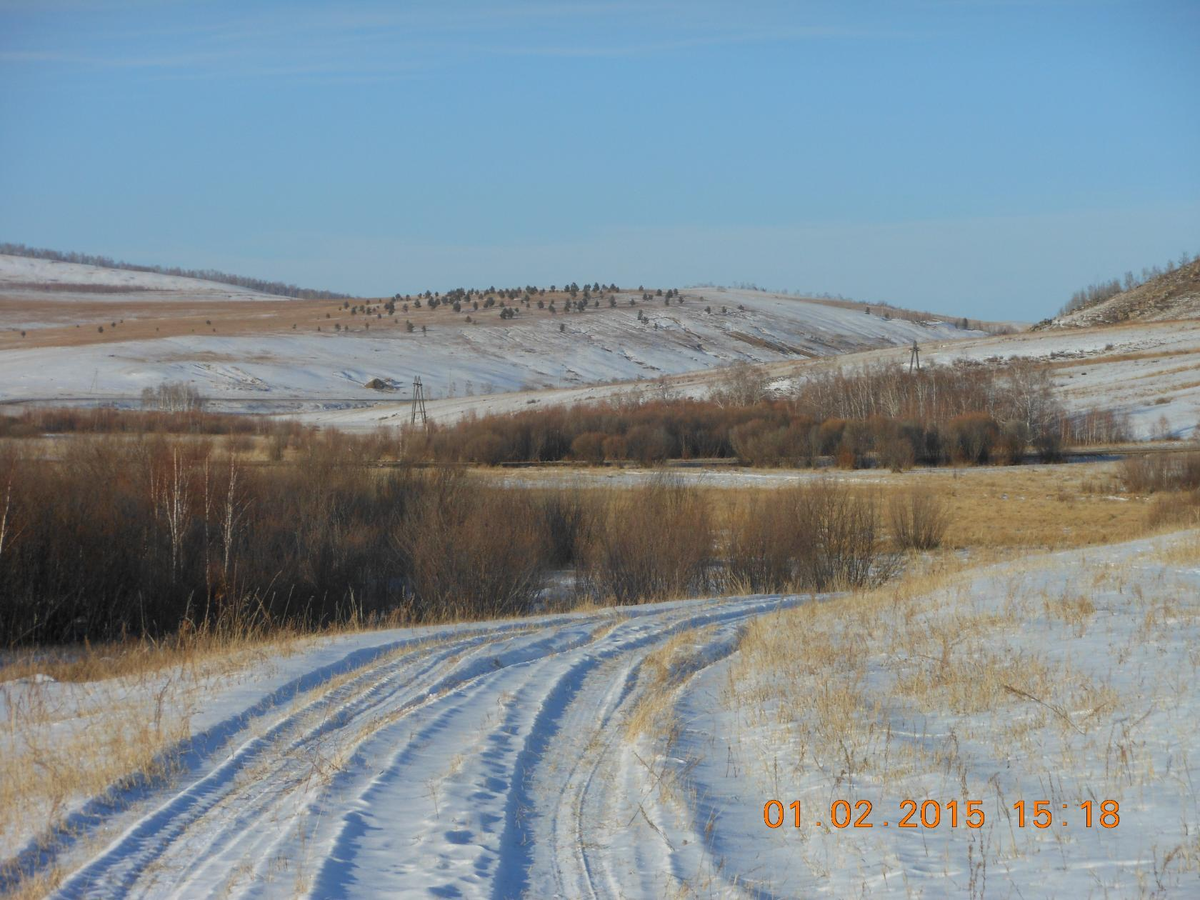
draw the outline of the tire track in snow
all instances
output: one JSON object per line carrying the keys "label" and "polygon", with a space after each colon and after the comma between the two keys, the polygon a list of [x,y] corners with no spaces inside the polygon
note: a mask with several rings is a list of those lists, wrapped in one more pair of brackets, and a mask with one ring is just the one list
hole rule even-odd
{"label": "tire track in snow", "polygon": [[[421,634],[378,645],[351,650],[342,657],[320,665],[274,689],[238,714],[222,720],[159,755],[154,762],[176,773],[178,778],[198,778],[232,741],[260,720],[275,716],[284,706],[329,683],[332,679],[354,673],[368,673],[387,657],[409,649],[415,652],[433,642],[454,639],[467,641],[518,633],[533,627],[554,627],[572,620],[572,616],[550,616],[538,620],[464,625],[452,630],[427,629]],[[35,876],[55,868],[78,844],[125,815],[133,806],[151,800],[161,792],[158,785],[140,774],[135,775],[88,800],[78,809],[36,837],[9,859],[0,860],[0,890],[6,890],[10,880]]]}
{"label": "tire track in snow", "polygon": [[[620,878],[584,839],[597,823],[584,819],[592,809],[608,810],[597,774],[624,749],[617,719],[635,693],[644,655],[680,631],[716,624],[726,638],[750,618],[802,601],[796,597],[700,600],[623,609],[621,621],[607,629],[610,613],[559,616],[523,623],[437,633],[458,639],[423,647],[410,640],[385,646],[312,680],[305,675],[288,696],[296,701],[337,674],[349,679],[276,718],[261,736],[246,736],[233,752],[210,750],[207,764],[193,763],[186,781],[64,882],[57,896],[277,896],[285,891],[276,862],[312,852],[315,879],[298,881],[311,896],[322,897],[368,888],[379,894],[386,879],[366,885],[358,879],[379,877],[380,848],[400,859],[389,876],[429,894],[514,898],[535,889],[567,896],[602,895],[620,890]],[[433,771],[447,792],[440,815],[414,816],[414,779]],[[314,754],[338,755],[338,765],[313,782]],[[232,719],[244,725],[269,713],[257,707]],[[548,867],[544,848],[553,848]]]}
{"label": "tire track in snow", "polygon": [[[467,682],[487,674],[495,667],[486,659],[478,659],[482,652],[505,640],[517,640],[514,659],[535,658],[544,654],[547,643],[563,632],[552,631],[549,637],[540,632],[505,626],[494,633],[487,632],[433,648],[434,663],[391,691],[387,690],[414,662],[412,653],[364,670],[345,685],[277,721],[264,735],[250,738],[214,769],[191,783],[150,814],[143,817],[100,854],[64,881],[56,895],[65,898],[92,896],[95,891],[105,894],[130,891],[140,876],[207,813],[235,794],[240,801],[247,793],[236,784],[237,776],[274,751],[275,745],[317,708],[329,708],[334,713],[290,740],[283,754],[302,764],[301,752],[322,737],[349,728],[366,714],[395,698],[395,691],[410,690],[400,699],[402,715]],[[443,671],[445,662],[450,666],[449,673],[425,686],[420,676]],[[366,689],[352,702],[339,707],[339,700],[367,682]],[[251,829],[255,820],[242,816]],[[212,840],[221,840],[220,829]],[[428,655],[417,650],[418,658]],[[521,641],[529,642],[523,651]]]}
{"label": "tire track in snow", "polygon": [[[559,676],[543,701],[516,764],[506,812],[506,841],[492,891],[494,900],[522,897],[530,890],[533,848],[538,838],[536,823],[544,818],[553,829],[553,816],[546,810],[539,810],[530,787],[536,768],[554,755],[550,753],[552,743],[559,734],[568,708],[582,691],[585,680],[604,660],[639,651],[638,664],[650,650],[682,631],[717,624],[734,624],[799,601],[775,599],[708,603],[705,610],[698,612],[686,605],[672,610],[678,617],[668,619],[658,627],[611,647],[590,648],[587,656]],[[632,694],[637,682],[627,680],[609,717]],[[573,752],[576,767],[582,755],[569,742],[558,756]],[[581,720],[597,721],[596,709],[588,708],[579,713]],[[596,896],[595,885],[589,874],[583,879],[592,895]],[[575,832],[579,833],[585,825],[580,804],[580,818],[575,821]],[[570,776],[555,788],[559,797],[570,783]],[[610,734],[602,758],[615,742],[616,735]],[[562,873],[554,872],[553,877],[558,884],[566,884]],[[584,873],[590,869],[585,861]]]}
{"label": "tire track in snow", "polygon": [[[616,825],[612,817],[619,799],[610,788],[598,793],[594,790],[600,770],[619,765],[620,760],[614,750],[624,737],[620,722],[613,722],[637,687],[642,665],[652,646],[627,668],[614,700],[615,685],[602,695],[595,734],[604,736],[599,749],[592,753],[579,753],[566,779],[551,819],[553,879],[558,897],[578,897],[582,889],[594,900],[604,896],[618,897],[627,895],[614,868],[609,853],[592,859],[596,842],[585,840],[586,827],[608,822]],[[664,634],[664,638],[685,630],[699,629],[712,624],[722,625],[720,634],[710,636],[704,647],[700,663],[688,673],[688,682],[699,672],[725,658],[736,650],[737,636],[743,623],[759,615],[800,602],[794,599],[770,602],[767,609],[757,606],[722,618],[716,623],[709,617],[698,617],[681,623]],[[576,865],[574,870],[564,871],[564,864],[569,859]],[[686,681],[674,690],[678,692],[686,689]]]}
{"label": "tire track in snow", "polygon": [[[89,863],[64,881],[57,894],[64,898],[91,896],[96,891],[106,894],[128,892],[145,870],[171,848],[172,843],[184,837],[195,823],[238,791],[237,777],[276,749],[276,741],[288,739],[289,730],[300,728],[301,733],[291,738],[284,753],[295,756],[302,747],[309,745],[389,699],[387,688],[409,668],[431,654],[437,655],[432,667],[479,643],[489,643],[501,638],[473,638],[423,653],[406,654],[395,660],[367,668],[346,684],[284,716],[262,735],[249,738],[213,769],[187,785],[158,808],[141,819]],[[320,707],[334,712],[312,727],[303,730],[302,721]],[[366,690],[345,705],[338,704],[366,681]],[[220,840],[222,833],[218,830],[211,840]],[[261,782],[270,785],[269,778]]]}

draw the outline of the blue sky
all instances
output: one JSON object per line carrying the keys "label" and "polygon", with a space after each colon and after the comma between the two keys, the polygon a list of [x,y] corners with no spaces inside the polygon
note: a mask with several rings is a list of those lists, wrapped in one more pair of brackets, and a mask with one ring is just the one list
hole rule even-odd
{"label": "blue sky", "polygon": [[1087,282],[1200,249],[1200,3],[1106,0],[1095,2],[652,2],[225,3],[0,0],[0,240],[104,254],[139,262],[214,268],[368,295],[474,285],[596,281],[654,285],[749,282],[994,318],[1041,319]]}

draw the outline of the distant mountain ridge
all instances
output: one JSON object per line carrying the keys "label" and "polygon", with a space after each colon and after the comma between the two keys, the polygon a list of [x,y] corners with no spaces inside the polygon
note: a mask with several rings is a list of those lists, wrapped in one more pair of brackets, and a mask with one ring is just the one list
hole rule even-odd
{"label": "distant mountain ridge", "polygon": [[94,266],[102,268],[118,269],[197,279],[231,285],[263,293],[308,300],[324,300],[353,299],[353,295],[323,290],[303,288],[287,283],[230,274],[215,270],[196,270],[162,266],[133,264],[103,256],[30,247],[19,243],[0,243],[0,255],[7,255]]}

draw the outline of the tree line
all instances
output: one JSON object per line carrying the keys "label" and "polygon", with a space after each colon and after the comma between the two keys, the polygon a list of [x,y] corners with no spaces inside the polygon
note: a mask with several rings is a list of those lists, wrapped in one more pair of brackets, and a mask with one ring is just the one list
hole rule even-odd
{"label": "tree line", "polygon": [[1066,304],[1061,308],[1059,315],[1064,316],[1081,309],[1095,305],[1183,267],[1195,260],[1200,260],[1200,253],[1193,254],[1183,251],[1177,260],[1168,260],[1165,266],[1155,265],[1143,268],[1139,275],[1128,269],[1122,277],[1103,280],[1089,285],[1074,292]]}
{"label": "tree line", "polygon": [[826,590],[875,583],[894,571],[894,547],[885,544],[879,501],[829,483],[775,493],[735,512],[731,530],[717,528],[710,494],[666,480],[626,490],[557,489],[517,491],[484,483],[459,471],[348,465],[371,441],[332,434],[307,436],[292,466],[251,467],[205,440],[84,436],[68,442],[62,459],[49,460],[10,450],[0,453],[0,646],[167,636],[180,633],[260,633],[348,624],[450,621],[530,613],[546,607],[545,593],[563,570],[573,571],[571,603],[586,597],[596,602],[629,603],[734,590]]}
{"label": "tree line", "polygon": [[1019,359],[1002,365],[963,361],[909,373],[901,365],[883,365],[813,376],[783,395],[769,392],[762,371],[748,366],[732,368],[706,399],[636,396],[571,407],[553,407],[466,419],[405,435],[404,452],[412,459],[494,465],[503,463],[573,461],[588,463],[631,461],[652,465],[670,459],[734,458],[752,465],[813,467],[831,461],[848,469],[879,465],[901,470],[916,465],[1020,463],[1031,449],[1045,460],[1055,460],[1064,446],[1118,442],[1129,438],[1127,418],[1112,411],[1068,412],[1058,399],[1049,372],[1035,363]]}

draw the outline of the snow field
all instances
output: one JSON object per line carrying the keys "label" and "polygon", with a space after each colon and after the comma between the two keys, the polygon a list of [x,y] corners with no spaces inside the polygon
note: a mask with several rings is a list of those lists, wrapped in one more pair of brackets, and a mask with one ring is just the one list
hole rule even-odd
{"label": "snow field", "polygon": [[[1159,539],[1039,558],[1024,565],[996,567],[965,578],[884,589],[872,597],[808,606],[753,622],[738,654],[698,674],[678,702],[685,727],[673,751],[669,772],[703,803],[677,804],[670,814],[697,835],[711,814],[718,817],[704,855],[693,847],[685,872],[715,860],[726,860],[725,882],[737,873],[740,889],[759,897],[832,896],[945,896],[1098,897],[1191,896],[1200,891],[1200,798],[1194,740],[1199,704],[1195,685],[1200,619],[1200,541],[1194,531],[1180,543]],[[942,812],[938,828],[899,829],[903,799],[939,801]],[[872,803],[871,828],[831,828],[830,806],[837,799]],[[802,827],[766,828],[762,808],[768,799],[802,802]],[[981,829],[950,826],[945,803],[980,800],[987,819]],[[1021,827],[1012,803],[1048,799],[1054,822],[1049,828]],[[1085,827],[1082,802],[1118,801],[1121,821],[1115,828]]]}

